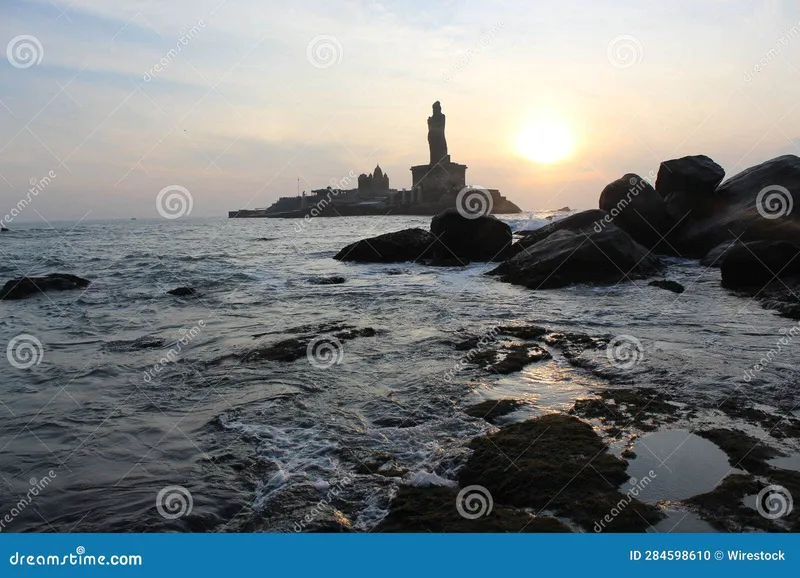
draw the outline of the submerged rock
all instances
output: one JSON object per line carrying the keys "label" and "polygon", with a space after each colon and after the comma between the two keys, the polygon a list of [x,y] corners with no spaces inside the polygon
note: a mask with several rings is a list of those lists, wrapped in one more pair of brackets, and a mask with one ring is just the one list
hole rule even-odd
{"label": "submerged rock", "polygon": [[332,276],[328,277],[316,277],[309,279],[308,283],[315,285],[329,285],[342,284],[346,282],[346,278],[339,276]]}
{"label": "submerged rock", "polygon": [[481,418],[492,424],[496,423],[499,418],[511,413],[525,404],[519,400],[507,399],[499,400],[487,400],[478,404],[469,407],[464,410],[466,414],[477,418]]}
{"label": "submerged rock", "polygon": [[649,282],[649,285],[670,291],[674,293],[680,294],[684,292],[685,290],[684,286],[674,281],[668,280],[657,280]]}
{"label": "submerged rock", "polygon": [[0,299],[21,299],[41,292],[50,291],[59,291],[72,290],[87,287],[91,282],[76,275],[56,273],[40,277],[25,277],[8,281],[0,291]]}
{"label": "submerged rock", "polygon": [[465,217],[455,210],[449,210],[433,217],[431,224],[431,232],[438,240],[437,253],[446,258],[454,256],[461,260],[474,261],[501,261],[508,255],[512,242],[512,234],[510,226],[493,216],[483,216],[471,219]]}
{"label": "submerged rock", "polygon": [[612,224],[608,224],[603,227],[598,225],[599,230],[581,231],[562,229],[558,230],[502,264],[488,274],[500,276],[502,281],[525,286],[532,289],[546,289],[562,287],[576,283],[612,283],[653,274],[661,268],[660,260],[644,247],[636,242],[626,233]]}
{"label": "submerged rock", "polygon": [[188,296],[192,296],[196,295],[196,291],[192,287],[179,287],[171,290],[166,293],[175,296],[182,296],[180,297]]}
{"label": "submerged rock", "polygon": [[347,246],[341,250],[333,258],[341,261],[372,262],[389,263],[394,262],[417,261],[432,255],[435,238],[430,232],[417,228],[412,228],[358,241]]}

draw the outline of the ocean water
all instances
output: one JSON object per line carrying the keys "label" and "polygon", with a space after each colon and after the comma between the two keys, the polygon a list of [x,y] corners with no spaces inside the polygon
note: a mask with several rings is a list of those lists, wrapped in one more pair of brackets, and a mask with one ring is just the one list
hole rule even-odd
{"label": "ocean water", "polygon": [[[2,531],[292,531],[312,506],[337,487],[334,515],[356,529],[368,531],[381,519],[400,483],[451,485],[466,455],[465,443],[493,427],[464,413],[462,408],[485,399],[513,397],[530,403],[516,418],[569,408],[574,400],[600,388],[621,385],[656,388],[707,411],[709,424],[719,417],[712,408],[729,395],[745,396],[754,407],[788,410],[798,405],[797,342],[747,382],[742,378],[794,323],[719,287],[719,271],[688,260],[669,259],[665,276],[687,286],[681,296],[636,281],[608,287],[578,286],[536,293],[483,275],[493,265],[475,264],[462,268],[427,267],[419,264],[348,264],[331,259],[338,250],[354,240],[415,226],[428,228],[428,217],[353,217],[310,221],[195,219],[60,223],[50,227],[18,225],[0,237],[0,280],[56,272],[73,273],[93,280],[87,289],[0,302],[0,345],[9,345],[0,382],[0,516],[15,511]],[[450,372],[462,354],[452,346],[466,332],[481,335],[499,324],[536,323],[555,329],[598,335],[635,337],[642,345],[642,360],[632,369],[615,368],[600,354],[601,375],[557,359],[502,378],[477,369]],[[375,329],[376,334],[343,341],[331,365],[303,357],[294,361],[242,360],[241,353],[297,335],[322,333],[330,323]],[[553,214],[534,213],[504,217],[516,231],[543,226]],[[378,457],[390,455],[395,477],[364,469]],[[165,292],[181,285],[195,288],[197,298],[172,297]],[[344,285],[315,285],[313,278],[343,275]],[[47,486],[21,508],[20,499],[47,479]]]}

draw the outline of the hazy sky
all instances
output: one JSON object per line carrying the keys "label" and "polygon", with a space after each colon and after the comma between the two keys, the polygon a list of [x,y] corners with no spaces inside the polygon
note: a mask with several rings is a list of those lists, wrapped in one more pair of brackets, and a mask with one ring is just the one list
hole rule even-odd
{"label": "hazy sky", "polygon": [[[19,214],[18,221],[157,216],[157,192],[170,185],[184,186],[193,196],[192,216],[224,215],[230,209],[265,206],[300,189],[322,188],[350,173],[370,172],[379,161],[395,188],[411,187],[409,166],[428,162],[426,118],[435,99],[442,102],[452,160],[468,165],[467,181],[498,189],[523,208],[595,207],[603,185],[629,171],[646,175],[667,158],[703,152],[718,161],[731,174],[776,155],[800,152],[800,4],[795,0],[596,0],[412,1],[116,0],[0,0],[0,214],[5,214],[27,195],[31,180],[57,175]],[[539,164],[518,155],[517,134],[533,121],[542,119],[568,128],[577,143],[573,155],[558,164]]]}

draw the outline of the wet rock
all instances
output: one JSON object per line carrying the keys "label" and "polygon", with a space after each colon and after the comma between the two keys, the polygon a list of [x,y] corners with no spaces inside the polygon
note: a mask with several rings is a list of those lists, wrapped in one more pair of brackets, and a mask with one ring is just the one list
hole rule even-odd
{"label": "wet rock", "polygon": [[501,261],[508,255],[512,242],[512,234],[510,226],[491,215],[468,219],[455,210],[449,210],[435,216],[431,223],[431,232],[438,240],[441,246],[437,251],[442,257],[448,258],[449,253],[460,260],[475,261]]}
{"label": "wet rock", "polygon": [[159,349],[167,346],[167,340],[159,336],[147,335],[133,340],[117,340],[105,343],[103,348],[109,351],[131,351],[151,349]]}
{"label": "wet rock", "polygon": [[166,293],[170,294],[170,295],[183,297],[196,295],[196,291],[192,288],[183,286],[185,287],[179,287],[171,290]]}
{"label": "wet rock", "polygon": [[781,452],[765,444],[763,440],[758,439],[736,430],[721,428],[715,428],[695,432],[700,436],[714,443],[727,454],[732,467],[742,469],[752,473],[762,473],[770,469],[767,460],[785,455]]}
{"label": "wet rock", "polygon": [[752,407],[752,402],[746,398],[729,396],[717,407],[731,418],[743,420],[752,424],[759,425],[773,437],[777,439],[792,438],[800,438],[800,419],[790,417],[783,412],[779,414],[773,414]]}
{"label": "wet rock", "polygon": [[502,359],[488,366],[488,369],[499,374],[504,375],[520,371],[529,364],[549,359],[552,357],[550,353],[544,349],[536,345],[522,344],[517,344],[505,348],[500,351],[505,354]]}
{"label": "wet rock", "polygon": [[523,401],[508,399],[503,399],[499,400],[487,400],[478,404],[469,407],[464,410],[466,414],[473,417],[485,419],[488,422],[494,424],[500,418],[515,411],[520,407],[524,405]]}
{"label": "wet rock", "polygon": [[593,209],[577,213],[543,227],[530,231],[521,231],[517,233],[521,240],[512,246],[512,256],[548,237],[557,231],[566,230],[578,232],[588,232],[599,229],[604,226],[603,223],[609,224],[611,221],[611,217],[607,212],[597,209]]}
{"label": "wet rock", "polygon": [[346,282],[346,278],[339,276],[332,276],[328,277],[316,277],[309,279],[308,283],[315,285],[331,285],[342,284]]}
{"label": "wet rock", "polygon": [[719,268],[723,259],[729,250],[737,243],[733,241],[728,241],[716,246],[707,253],[700,261],[700,265],[707,267],[712,267]]}
{"label": "wet rock", "polygon": [[535,325],[528,325],[526,326],[503,326],[499,328],[499,332],[504,335],[509,335],[521,339],[525,339],[534,340],[543,338],[548,332],[547,328]]}
{"label": "wet rock", "polygon": [[577,231],[562,229],[557,231],[505,262],[488,274],[500,277],[502,281],[525,286],[532,289],[548,289],[562,287],[577,283],[612,283],[653,274],[662,267],[659,259],[621,230],[610,223],[598,231]]}
{"label": "wet rock", "polygon": [[617,488],[628,480],[627,462],[610,454],[607,447],[589,424],[565,415],[552,414],[524,422],[509,425],[488,436],[473,439],[468,446],[474,451],[459,475],[460,486],[481,485],[490,492],[495,502],[511,506],[549,510],[568,518],[588,530],[597,530],[597,525],[622,499],[627,503],[625,508],[617,508],[618,514],[599,529],[603,531],[642,531],[664,516],[658,509],[622,495]]}
{"label": "wet rock", "polygon": [[608,347],[609,339],[604,337],[594,337],[583,334],[571,332],[566,333],[550,332],[545,339],[546,344],[562,351],[562,352],[567,359],[572,359],[579,356],[588,349],[602,349]]}
{"label": "wet rock", "polygon": [[20,299],[46,291],[61,291],[72,290],[87,287],[91,282],[76,275],[56,273],[40,277],[24,277],[12,280],[7,282],[0,291],[0,299],[12,300],[16,299]]}
{"label": "wet rock", "polygon": [[669,245],[662,240],[676,224],[668,213],[665,201],[656,191],[651,184],[638,175],[630,173],[606,186],[600,195],[599,208],[611,214],[613,224],[629,234],[636,241],[645,247],[662,252],[671,252]]}
{"label": "wet rock", "polygon": [[399,489],[391,504],[390,514],[374,529],[379,532],[435,532],[462,533],[477,532],[482,533],[515,532],[538,533],[551,532],[570,532],[569,528],[554,518],[533,515],[522,510],[495,503],[484,515],[471,519],[462,516],[457,508],[458,502],[458,489],[438,487],[421,488],[404,486]]}
{"label": "wet rock", "polygon": [[742,288],[756,288],[760,289],[778,279],[785,279],[800,276],[800,248],[797,244],[781,241],[757,241],[737,245],[729,249],[723,258],[721,264],[722,281],[724,286],[735,289]]}
{"label": "wet rock", "polygon": [[637,389],[608,389],[597,392],[597,397],[577,400],[569,413],[587,419],[598,419],[609,435],[617,436],[623,431],[634,429],[646,432],[653,432],[661,425],[677,422],[682,411],[668,396],[649,388],[639,388]]}
{"label": "wet rock", "polygon": [[667,290],[677,294],[682,294],[685,290],[684,286],[674,281],[668,280],[656,280],[650,282],[649,285]]}
{"label": "wet rock", "polygon": [[390,263],[394,262],[417,261],[433,255],[433,249],[436,239],[430,232],[417,228],[413,228],[382,235],[350,244],[337,253],[333,258],[342,261]]}

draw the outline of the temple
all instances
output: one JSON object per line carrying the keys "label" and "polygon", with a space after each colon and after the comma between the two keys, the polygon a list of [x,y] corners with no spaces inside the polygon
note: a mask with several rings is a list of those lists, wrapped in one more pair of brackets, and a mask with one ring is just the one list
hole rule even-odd
{"label": "temple", "polygon": [[[456,206],[457,194],[467,186],[466,177],[467,165],[452,163],[445,134],[446,118],[442,111],[441,103],[437,100],[432,107],[432,114],[427,120],[428,131],[429,163],[411,167],[412,179],[412,189],[397,190],[390,187],[389,177],[378,164],[371,174],[363,173],[356,178],[354,173],[340,181],[331,180],[331,186],[293,197],[282,197],[270,207],[265,209],[245,209],[229,212],[229,218],[267,217],[292,218],[311,216],[397,215],[433,215]],[[493,213],[520,213],[520,209],[494,189],[482,188],[492,195],[491,209]],[[347,188],[355,184],[358,188]]]}

